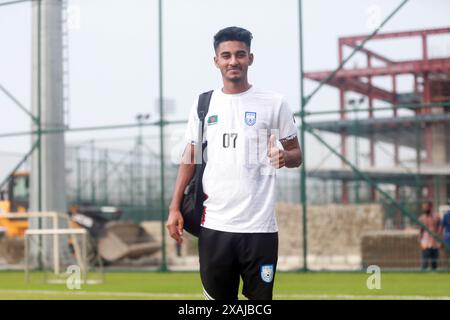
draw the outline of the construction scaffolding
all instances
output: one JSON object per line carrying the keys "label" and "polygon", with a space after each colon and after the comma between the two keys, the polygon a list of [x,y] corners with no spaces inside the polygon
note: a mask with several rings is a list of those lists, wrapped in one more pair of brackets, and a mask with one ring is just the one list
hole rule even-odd
{"label": "construction scaffolding", "polygon": [[[366,173],[375,179],[380,183],[386,182],[396,185],[396,196],[398,200],[400,185],[392,182],[401,181],[403,185],[415,183],[419,174],[424,184],[418,188],[425,188],[427,197],[435,198],[437,204],[445,204],[450,196],[450,190],[443,189],[436,195],[434,187],[436,180],[449,179],[449,165],[450,151],[448,144],[450,113],[449,103],[450,97],[450,58],[432,59],[428,57],[428,37],[432,35],[449,34],[450,28],[376,34],[371,41],[415,37],[420,37],[422,44],[422,60],[393,61],[385,56],[365,48],[360,50],[367,58],[367,66],[364,68],[340,69],[327,84],[339,90],[340,100],[339,113],[341,121],[327,121],[310,123],[311,127],[318,130],[339,134],[341,138],[341,155],[348,158],[348,136],[365,138],[370,141],[369,157],[372,170]],[[387,170],[377,166],[375,158],[375,145],[378,141],[394,145],[394,168]],[[355,113],[363,112],[368,114],[368,118],[355,120],[348,119],[349,106],[345,94],[350,91],[360,94],[363,100],[368,101],[368,110],[354,110]],[[342,188],[342,203],[349,203],[348,182],[353,180],[348,170],[327,172],[316,172],[313,176],[335,178],[341,174]],[[405,173],[401,167],[399,150],[401,146],[416,150],[416,172]],[[344,47],[357,48],[367,36],[339,37],[339,63],[342,63]],[[400,94],[397,90],[397,78],[401,75],[413,76],[413,86],[410,92]],[[388,117],[374,117],[374,100],[384,101],[392,105],[387,109],[393,114]],[[305,78],[321,82],[330,75],[331,71],[323,72],[305,72]],[[376,77],[391,77],[392,85],[389,90],[375,85]],[[412,116],[399,115],[399,109],[411,110]],[[377,197],[373,187],[370,200],[376,201]],[[382,62],[383,66],[373,66],[375,60]],[[417,131],[420,136],[406,133]],[[422,191],[418,189],[418,194],[423,195]]]}
{"label": "construction scaffolding", "polygon": [[[338,38],[338,69],[329,71],[304,72],[302,63],[302,80],[307,79],[319,82],[319,86],[307,97],[303,92],[302,109],[299,115],[302,121],[302,144],[304,148],[304,136],[307,131],[340,160],[341,164],[333,167],[317,167],[309,171],[303,167],[303,176],[302,190],[306,187],[306,176],[326,181],[337,181],[340,186],[340,203],[380,203],[384,207],[383,227],[376,233],[361,235],[361,264],[366,267],[372,263],[387,268],[418,268],[420,258],[417,228],[421,228],[430,233],[444,248],[449,247],[443,241],[440,233],[431,232],[419,219],[422,201],[433,200],[435,207],[446,205],[450,196],[450,95],[450,57],[430,58],[427,40],[432,36],[450,33],[450,28],[444,28],[384,33],[378,30],[408,2],[404,0],[372,34]],[[368,48],[367,42],[372,41],[418,37],[422,41],[420,60],[395,60]],[[305,112],[305,106],[324,84],[339,90],[339,110]],[[392,159],[390,164],[376,162],[376,145],[390,148]],[[402,93],[397,90],[398,78],[405,75],[412,78],[410,91]],[[345,66],[357,52],[365,56],[366,64],[363,68],[356,65],[351,68]],[[340,138],[339,152],[327,142],[324,133],[338,134]],[[307,269],[307,217],[304,213],[303,223],[304,249],[304,269]],[[306,117],[319,117],[325,115],[336,115],[337,119],[322,121],[305,121]],[[360,149],[361,139],[366,142],[368,151],[364,156]],[[302,194],[303,212],[306,213],[306,194]],[[394,228],[408,231],[395,233],[387,231]],[[346,46],[352,50],[348,56],[343,56]],[[349,137],[355,142],[349,149]],[[376,101],[383,103],[380,108],[375,106]],[[349,93],[359,96],[347,99]],[[391,86],[386,86],[387,78],[390,78]],[[384,112],[382,116],[376,114],[380,111]],[[442,250],[443,261],[446,255]]]}

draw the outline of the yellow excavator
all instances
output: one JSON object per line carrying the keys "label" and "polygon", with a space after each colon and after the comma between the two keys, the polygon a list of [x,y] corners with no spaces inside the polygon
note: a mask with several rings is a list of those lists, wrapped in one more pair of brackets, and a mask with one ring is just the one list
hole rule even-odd
{"label": "yellow excavator", "polygon": [[1,217],[1,213],[14,213],[12,212],[22,213],[27,212],[29,204],[29,176],[28,172],[15,172],[10,176],[5,189],[0,191],[0,227],[3,227],[6,237],[12,238],[13,237],[22,237],[28,227],[28,220],[25,218],[15,218],[13,219]]}
{"label": "yellow excavator", "polygon": [[[86,228],[93,242],[92,249],[106,262],[110,263],[127,258],[135,259],[145,255],[150,255],[160,250],[160,244],[137,223],[125,221],[119,221],[122,212],[118,207],[92,206],[85,204],[70,204],[68,212],[69,228]],[[8,217],[2,217],[2,213],[27,213],[29,206],[29,172],[15,172],[9,178],[6,188],[0,191],[0,256],[5,257],[8,263],[17,263],[23,256],[23,241],[25,232],[29,227],[28,218]]]}

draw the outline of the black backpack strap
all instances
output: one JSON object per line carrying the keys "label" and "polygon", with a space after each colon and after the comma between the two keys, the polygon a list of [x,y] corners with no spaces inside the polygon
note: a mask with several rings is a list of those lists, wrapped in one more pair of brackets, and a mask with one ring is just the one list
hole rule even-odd
{"label": "black backpack strap", "polygon": [[200,95],[198,101],[197,112],[200,122],[199,120],[197,151],[195,162],[196,163],[195,176],[195,184],[194,188],[195,192],[195,214],[198,219],[198,227],[200,227],[200,223],[203,210],[203,206],[204,196],[203,192],[202,183],[203,172],[206,164],[205,159],[206,155],[204,155],[207,143],[203,143],[203,135],[205,118],[208,111],[211,98],[213,91],[208,91]]}
{"label": "black backpack strap", "polygon": [[207,91],[209,92],[202,93],[199,97],[198,102],[197,113],[201,123],[205,119],[207,112],[208,114],[209,106],[210,102],[213,91]]}
{"label": "black backpack strap", "polygon": [[204,93],[203,93],[199,96],[197,109],[197,113],[200,121],[199,120],[198,137],[198,144],[197,144],[199,148],[197,153],[196,164],[201,164],[203,161],[202,152],[199,150],[203,151],[203,135],[205,118],[207,113],[208,113],[209,107],[210,102],[213,91],[209,91]]}

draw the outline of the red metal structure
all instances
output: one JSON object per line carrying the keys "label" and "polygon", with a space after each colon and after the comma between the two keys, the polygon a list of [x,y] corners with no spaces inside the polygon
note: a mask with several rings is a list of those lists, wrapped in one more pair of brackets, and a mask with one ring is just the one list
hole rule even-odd
{"label": "red metal structure", "polygon": [[[450,28],[433,29],[385,33],[374,35],[370,41],[379,41],[388,39],[411,38],[419,38],[421,42],[421,59],[396,61],[370,49],[363,48],[359,51],[366,56],[366,66],[361,68],[341,69],[329,80],[327,84],[339,89],[340,111],[340,119],[345,123],[347,112],[342,112],[346,107],[346,92],[353,91],[366,97],[368,102],[368,118],[360,120],[361,125],[367,129],[364,135],[370,142],[369,160],[371,166],[375,167],[375,141],[374,134],[383,130],[388,126],[403,126],[397,122],[391,121],[402,117],[398,115],[397,105],[414,103],[428,104],[434,102],[450,101],[450,57],[431,59],[428,54],[429,50],[428,40],[430,36],[437,35],[450,34]],[[447,118],[441,117],[424,125],[422,145],[426,155],[425,164],[434,164],[433,157],[433,150],[432,127],[437,123],[450,123]],[[383,122],[376,125],[369,121],[374,118],[373,104],[375,100],[387,101],[392,107],[392,117]],[[357,48],[368,36],[366,35],[343,37],[338,39],[338,62],[342,63],[344,59],[344,47]],[[338,124],[330,122],[328,127],[322,123],[318,124],[316,128],[341,134],[341,153],[344,157],[348,156],[347,144],[348,130],[343,126],[337,129]],[[397,89],[397,76],[406,74],[414,77],[414,84],[409,93],[398,94]],[[392,131],[390,141],[394,146],[394,164],[399,165],[399,145],[406,143]],[[316,81],[324,81],[333,71],[320,71],[318,72],[305,72],[305,78]],[[386,89],[374,85],[374,78],[390,76],[392,80],[391,89]],[[349,203],[347,180],[342,178],[342,203]],[[432,114],[432,108],[419,108],[414,110],[416,116]],[[433,186],[432,179],[427,179],[428,196],[433,196]],[[371,197],[374,202],[376,199],[376,191],[372,188]],[[448,115],[448,108],[443,108],[443,114]],[[396,184],[396,191],[397,197],[399,188]],[[449,190],[445,191],[450,194]]]}

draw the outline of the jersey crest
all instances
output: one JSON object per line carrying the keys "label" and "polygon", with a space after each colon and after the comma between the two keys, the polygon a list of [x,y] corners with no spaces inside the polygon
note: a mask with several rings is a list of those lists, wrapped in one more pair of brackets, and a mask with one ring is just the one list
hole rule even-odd
{"label": "jersey crest", "polygon": [[256,112],[245,112],[245,123],[249,126],[253,126],[256,122]]}

